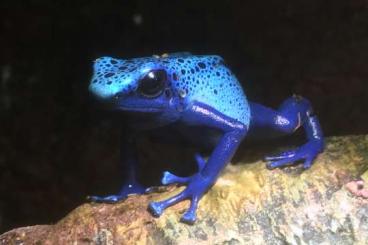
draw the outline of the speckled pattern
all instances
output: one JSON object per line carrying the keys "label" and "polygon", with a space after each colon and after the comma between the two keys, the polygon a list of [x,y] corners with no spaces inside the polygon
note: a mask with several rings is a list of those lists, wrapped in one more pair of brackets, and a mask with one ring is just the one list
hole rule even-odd
{"label": "speckled pattern", "polygon": [[112,97],[117,93],[122,93],[127,94],[136,90],[140,79],[151,70],[160,69],[166,70],[168,77],[168,86],[188,104],[193,101],[201,102],[212,107],[227,116],[237,120],[245,125],[249,125],[250,117],[250,112],[246,97],[241,86],[235,76],[225,65],[221,57],[214,55],[192,55],[188,53],[177,54],[137,58],[126,60],[116,59],[109,57],[103,57],[96,60],[94,67],[94,73],[90,87],[90,90],[100,98],[105,99]]}

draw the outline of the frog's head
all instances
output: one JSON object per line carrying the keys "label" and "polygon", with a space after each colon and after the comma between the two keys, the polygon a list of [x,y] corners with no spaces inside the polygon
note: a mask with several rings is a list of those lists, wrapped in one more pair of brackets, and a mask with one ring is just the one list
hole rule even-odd
{"label": "frog's head", "polygon": [[109,57],[103,57],[96,60],[94,64],[94,73],[89,88],[94,96],[112,106],[113,109],[125,111],[148,112],[162,112],[169,106],[170,98],[172,94],[170,89],[167,71],[154,57],[138,58],[126,60],[116,59]]}

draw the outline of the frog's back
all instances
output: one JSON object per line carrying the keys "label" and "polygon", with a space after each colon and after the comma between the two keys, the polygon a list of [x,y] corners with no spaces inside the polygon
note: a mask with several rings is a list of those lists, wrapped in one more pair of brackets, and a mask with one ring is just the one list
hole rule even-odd
{"label": "frog's back", "polygon": [[235,76],[225,65],[221,57],[213,55],[208,55],[198,56],[185,54],[181,56],[177,55],[166,59],[162,59],[163,64],[168,67],[172,76],[172,85],[176,90],[180,91],[187,102],[196,101],[203,103],[212,107],[225,115],[242,123],[246,126],[249,126],[250,116],[250,111],[247,99],[240,84]]}

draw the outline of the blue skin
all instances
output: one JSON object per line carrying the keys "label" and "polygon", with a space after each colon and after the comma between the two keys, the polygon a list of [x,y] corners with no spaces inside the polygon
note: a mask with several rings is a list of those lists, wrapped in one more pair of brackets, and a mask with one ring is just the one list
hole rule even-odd
{"label": "blue skin", "polygon": [[[149,209],[154,216],[160,216],[167,207],[186,199],[191,200],[191,205],[182,217],[182,221],[188,223],[195,222],[198,202],[204,194],[215,182],[222,170],[232,158],[240,143],[246,135],[265,137],[290,134],[302,126],[306,132],[307,143],[296,149],[282,153],[276,156],[269,156],[265,158],[268,162],[267,167],[271,169],[293,164],[302,160],[304,169],[311,167],[313,161],[324,148],[324,139],[317,117],[313,114],[311,105],[309,101],[299,96],[293,96],[284,101],[280,107],[276,110],[248,101],[236,77],[226,66],[221,57],[213,55],[193,55],[189,53],[175,53],[168,55],[148,57],[125,60],[103,57],[96,60],[94,66],[94,74],[89,89],[94,96],[118,111],[126,111],[148,117],[130,126],[138,131],[173,125],[194,141],[206,142],[214,147],[212,153],[206,162],[199,154],[194,155],[198,165],[198,173],[188,177],[180,177],[166,171],[161,181],[163,185],[176,184],[186,185],[186,189],[175,196],[159,202],[153,202],[149,203]],[[136,159],[134,151],[134,133],[129,136],[125,134],[126,140],[122,141],[122,154],[126,177],[126,181],[119,194],[101,197],[91,195],[90,200],[98,202],[116,202],[134,193],[145,193],[145,188],[136,181]],[[195,127],[207,128],[212,130],[210,134],[201,135],[187,133]],[[266,129],[271,130],[274,134],[261,135]]]}

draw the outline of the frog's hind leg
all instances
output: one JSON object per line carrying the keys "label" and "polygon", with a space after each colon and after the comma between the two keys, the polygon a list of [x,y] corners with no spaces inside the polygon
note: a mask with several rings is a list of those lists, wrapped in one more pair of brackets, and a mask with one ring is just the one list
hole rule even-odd
{"label": "frog's hind leg", "polygon": [[268,162],[267,167],[274,168],[292,164],[300,160],[304,162],[302,167],[307,168],[311,167],[313,161],[324,148],[324,137],[317,117],[313,112],[312,107],[309,101],[303,97],[294,95],[284,101],[278,109],[279,110],[274,110],[255,103],[250,103],[252,114],[252,120],[250,126],[250,131],[255,128],[260,128],[267,127],[283,134],[291,134],[301,126],[304,128],[308,142],[295,150],[287,151],[275,156],[269,156],[265,158]]}
{"label": "frog's hind leg", "polygon": [[121,156],[121,163],[123,171],[123,175],[124,183],[120,190],[117,194],[113,195],[103,196],[88,196],[88,200],[96,202],[106,202],[113,203],[125,198],[131,194],[141,194],[145,193],[145,189],[137,180],[137,162],[135,142],[134,137],[126,134],[122,132],[121,143],[121,148],[120,152]]}

